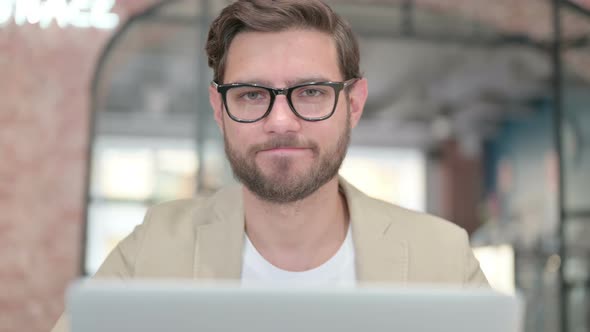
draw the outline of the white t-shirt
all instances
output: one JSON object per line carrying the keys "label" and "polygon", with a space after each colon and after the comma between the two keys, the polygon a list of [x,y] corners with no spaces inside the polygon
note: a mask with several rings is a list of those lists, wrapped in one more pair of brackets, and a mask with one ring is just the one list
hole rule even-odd
{"label": "white t-shirt", "polygon": [[351,232],[349,227],[345,240],[335,255],[323,264],[316,268],[301,272],[292,272],[281,269],[273,265],[262,256],[252,244],[247,235],[245,237],[243,255],[243,262],[241,280],[242,286],[259,285],[302,286],[354,286],[356,283],[355,260],[354,249]]}

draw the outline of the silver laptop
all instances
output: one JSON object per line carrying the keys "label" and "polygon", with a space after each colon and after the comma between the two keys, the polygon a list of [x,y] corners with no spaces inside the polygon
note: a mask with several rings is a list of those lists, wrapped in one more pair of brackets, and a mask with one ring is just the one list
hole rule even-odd
{"label": "silver laptop", "polygon": [[134,331],[151,332],[250,332],[331,332],[386,332],[399,331],[424,332],[516,332],[521,331],[523,304],[519,297],[503,295],[487,290],[424,287],[418,288],[400,288],[379,286],[356,288],[288,288],[270,287],[242,288],[238,285],[224,284],[207,285],[198,283],[163,281],[154,282],[142,281],[110,282],[106,281],[82,281],[70,287],[67,297],[67,306],[71,321],[72,332],[130,332]]}

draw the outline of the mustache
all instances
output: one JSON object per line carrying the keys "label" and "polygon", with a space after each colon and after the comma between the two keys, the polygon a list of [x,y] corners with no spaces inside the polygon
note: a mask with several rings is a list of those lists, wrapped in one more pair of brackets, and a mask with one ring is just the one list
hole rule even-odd
{"label": "mustache", "polygon": [[249,150],[253,153],[266,150],[282,148],[305,148],[310,149],[313,151],[317,151],[317,143],[307,140],[302,140],[295,136],[290,135],[288,136],[277,136],[272,138],[265,142],[253,145]]}

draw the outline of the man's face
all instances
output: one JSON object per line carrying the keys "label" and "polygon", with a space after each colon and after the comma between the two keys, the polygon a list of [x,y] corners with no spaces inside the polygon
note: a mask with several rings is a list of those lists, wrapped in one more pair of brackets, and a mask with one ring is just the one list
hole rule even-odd
{"label": "man's face", "polygon": [[[345,155],[350,137],[350,131],[359,120],[366,95],[366,81],[362,80],[354,85],[349,95],[341,91],[334,115],[327,120],[316,122],[309,122],[297,117],[290,109],[285,96],[277,96],[270,114],[265,118],[254,123],[239,123],[231,120],[224,110],[220,95],[214,88],[210,88],[210,100],[215,112],[215,118],[224,135],[226,153],[236,177],[252,192],[268,202],[287,203],[303,199],[335,177]],[[342,81],[335,44],[329,35],[312,30],[297,29],[274,33],[242,32],[235,37],[228,50],[224,83],[255,83],[277,88],[284,88],[300,83],[319,81]]]}

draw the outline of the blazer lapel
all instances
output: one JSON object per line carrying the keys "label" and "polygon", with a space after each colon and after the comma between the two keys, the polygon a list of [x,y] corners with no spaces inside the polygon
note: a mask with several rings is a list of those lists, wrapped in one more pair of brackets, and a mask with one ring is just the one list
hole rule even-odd
{"label": "blazer lapel", "polygon": [[352,228],[355,253],[357,278],[359,283],[388,282],[386,283],[406,284],[408,276],[409,253],[407,241],[395,232],[394,226],[395,222],[390,216],[383,215],[382,202],[376,201],[368,197],[340,177],[340,185],[344,192],[347,200]]}
{"label": "blazer lapel", "polygon": [[212,196],[209,202],[212,206],[212,215],[207,216],[206,222],[197,222],[195,239],[194,270],[194,277],[198,279],[221,280],[239,280],[241,276],[242,262],[242,255],[244,240],[244,219],[241,186],[236,185],[222,190]]}

